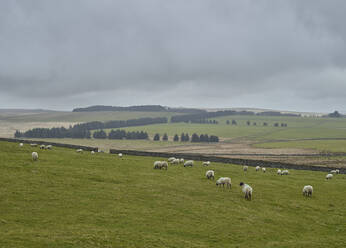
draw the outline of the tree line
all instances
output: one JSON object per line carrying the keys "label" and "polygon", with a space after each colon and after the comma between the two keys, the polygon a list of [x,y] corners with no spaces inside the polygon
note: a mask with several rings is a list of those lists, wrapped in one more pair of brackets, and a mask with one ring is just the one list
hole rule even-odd
{"label": "tree line", "polygon": [[[287,127],[287,123],[281,123],[281,124],[277,122],[272,125],[275,127],[279,127],[279,126],[283,127]],[[226,123],[227,125],[231,124],[233,125],[237,125],[237,122],[234,120],[233,119],[231,123],[230,120],[227,120]],[[247,122],[246,120],[246,125],[251,126],[249,125],[257,126],[257,122],[254,122],[250,123],[252,122],[248,120]],[[264,126],[268,126],[268,123],[267,122],[263,122],[262,126],[263,125]]]}
{"label": "tree line", "polygon": [[61,127],[57,128],[34,128],[25,132],[21,132],[18,130],[14,133],[15,138],[91,138],[91,134],[90,130],[113,128],[117,128],[146,125],[162,123],[167,123],[168,119],[165,117],[158,117],[156,118],[142,118],[126,120],[120,120],[104,122],[94,121],[85,123],[77,124],[68,128]]}
{"label": "tree line", "polygon": [[131,140],[136,139],[148,139],[149,137],[147,132],[141,131],[131,131],[127,132],[124,130],[119,130],[121,129],[115,130],[112,129],[108,134],[103,130],[99,130],[94,132],[93,134],[93,138],[98,139],[120,139],[118,140],[127,139]]}
{"label": "tree line", "polygon": [[[199,135],[195,133],[194,132],[191,136],[191,139],[188,133],[182,133],[180,136],[180,138],[178,134],[174,134],[173,141],[178,142],[179,140],[182,142],[190,142],[188,141],[195,142],[219,142],[219,137],[214,135],[203,134]],[[160,141],[161,139],[160,134],[158,133],[156,133],[153,138],[154,141]],[[162,137],[162,141],[168,141],[168,135],[165,133]]]}

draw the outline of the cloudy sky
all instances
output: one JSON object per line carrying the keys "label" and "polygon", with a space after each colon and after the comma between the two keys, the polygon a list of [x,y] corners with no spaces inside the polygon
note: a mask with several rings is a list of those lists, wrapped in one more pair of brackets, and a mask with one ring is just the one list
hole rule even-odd
{"label": "cloudy sky", "polygon": [[205,107],[253,107],[287,110],[329,112],[336,109],[346,113],[346,1],[320,0],[303,1],[219,0],[178,0],[174,1],[150,0],[73,0],[17,0],[1,0],[0,5],[0,108],[42,108],[67,110],[77,107],[99,104],[120,106],[148,104],[158,104],[170,106]]}

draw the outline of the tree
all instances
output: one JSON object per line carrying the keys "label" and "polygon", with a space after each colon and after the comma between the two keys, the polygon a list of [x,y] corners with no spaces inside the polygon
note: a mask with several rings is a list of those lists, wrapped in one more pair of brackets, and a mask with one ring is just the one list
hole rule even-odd
{"label": "tree", "polygon": [[95,131],[93,134],[93,138],[98,139],[106,139],[107,137],[107,135],[105,131],[103,130],[98,130],[100,131]]}
{"label": "tree", "polygon": [[160,141],[160,135],[157,133],[156,133],[153,139],[155,141]]}
{"label": "tree", "polygon": [[22,133],[18,130],[17,129],[14,135],[15,138],[19,138],[22,137]]}
{"label": "tree", "polygon": [[229,119],[228,121],[227,119],[226,124],[229,125],[230,123]]}
{"label": "tree", "polygon": [[162,140],[164,141],[168,141],[168,136],[166,132],[163,136]]}
{"label": "tree", "polygon": [[185,142],[185,134],[183,133],[182,132],[180,140],[181,142]]}
{"label": "tree", "polygon": [[279,127],[279,123],[274,123],[274,127]]}
{"label": "tree", "polygon": [[328,114],[328,117],[337,118],[341,117],[341,115],[338,111],[334,111],[333,113]]}
{"label": "tree", "polygon": [[209,142],[219,142],[219,140],[218,136],[212,135],[211,135],[209,139]]}
{"label": "tree", "polygon": [[249,126],[251,123],[252,122],[248,121],[245,123]]}
{"label": "tree", "polygon": [[232,120],[232,125],[237,125],[237,122],[234,120]]}
{"label": "tree", "polygon": [[187,132],[185,135],[185,140],[187,143],[190,139],[190,138]]}
{"label": "tree", "polygon": [[258,124],[255,122],[253,122],[253,125],[256,126]]}
{"label": "tree", "polygon": [[264,121],[263,126],[267,126],[269,125],[265,122]]}
{"label": "tree", "polygon": [[191,142],[199,142],[200,141],[199,137],[196,133],[192,133],[194,134],[191,136]]}
{"label": "tree", "polygon": [[179,136],[176,134],[175,133],[173,140],[173,141],[178,142],[179,140]]}

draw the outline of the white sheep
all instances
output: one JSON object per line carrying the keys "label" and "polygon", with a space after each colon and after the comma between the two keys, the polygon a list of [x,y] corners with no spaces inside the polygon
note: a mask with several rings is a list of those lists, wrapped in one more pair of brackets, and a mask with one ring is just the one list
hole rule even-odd
{"label": "white sheep", "polygon": [[327,174],[326,176],[326,180],[329,180],[333,178],[333,174]]}
{"label": "white sheep", "polygon": [[190,166],[191,168],[193,165],[194,161],[193,160],[189,160],[184,163],[184,167]]}
{"label": "white sheep", "polygon": [[176,159],[175,157],[171,157],[166,160],[171,163],[172,161]]}
{"label": "white sheep", "polygon": [[91,154],[95,154],[95,152],[93,151],[91,151]]}
{"label": "white sheep", "polygon": [[166,161],[162,161],[161,164],[161,169],[165,168],[167,171],[168,167],[168,163]]}
{"label": "white sheep", "polygon": [[216,181],[216,186],[221,186],[221,184],[224,188],[225,183],[227,188],[229,188],[227,187],[231,188],[231,178],[227,177],[222,177],[220,178]]}
{"label": "white sheep", "polygon": [[36,152],[32,152],[32,157],[33,161],[39,160],[38,159],[38,153]]}
{"label": "white sheep", "polygon": [[50,150],[52,149],[52,145],[48,145],[44,148]]}
{"label": "white sheep", "polygon": [[22,147],[23,147],[23,143],[20,143],[19,146]]}
{"label": "white sheep", "polygon": [[266,172],[266,168],[263,167],[262,170],[263,174],[264,173]]}
{"label": "white sheep", "polygon": [[118,156],[120,158],[122,158],[123,154],[121,153],[119,153]]}
{"label": "white sheep", "polygon": [[78,153],[82,153],[83,151],[83,149],[77,149],[76,152]]}
{"label": "white sheep", "polygon": [[304,186],[302,191],[303,195],[304,196],[311,197],[313,192],[313,187],[311,185],[307,185],[305,186]]}
{"label": "white sheep", "polygon": [[31,143],[30,146],[32,147],[36,147],[38,145],[35,143]]}
{"label": "white sheep", "polygon": [[40,145],[40,149],[45,149],[45,145]]}
{"label": "white sheep", "polygon": [[339,169],[334,170],[336,171],[336,174],[339,174],[340,173]]}
{"label": "white sheep", "polygon": [[250,200],[251,200],[253,191],[252,186],[251,188],[248,184],[244,184],[242,181],[240,184],[240,185],[242,188],[242,192],[244,193],[245,197],[245,199]]}
{"label": "white sheep", "polygon": [[260,166],[256,166],[255,170],[256,168],[256,171],[259,171],[261,167]]}
{"label": "white sheep", "polygon": [[162,167],[162,162],[160,161],[155,161],[154,164],[154,169],[161,169]]}
{"label": "white sheep", "polygon": [[330,173],[332,174],[336,174],[336,170],[331,170]]}
{"label": "white sheep", "polygon": [[283,170],[281,173],[281,175],[289,175],[289,171],[287,170]]}
{"label": "white sheep", "polygon": [[212,170],[208,170],[206,173],[206,178],[209,179],[213,178],[214,181],[214,171]]}
{"label": "white sheep", "polygon": [[180,163],[184,163],[184,158],[180,158]]}
{"label": "white sheep", "polygon": [[282,173],[281,169],[278,169],[277,172],[278,175],[281,175]]}
{"label": "white sheep", "polygon": [[210,165],[210,161],[206,161],[202,163],[204,167],[205,166],[209,166]]}
{"label": "white sheep", "polygon": [[179,164],[180,160],[178,159],[174,159],[171,163],[173,164],[171,165],[175,165]]}
{"label": "white sheep", "polygon": [[248,166],[243,166],[243,171],[248,171]]}

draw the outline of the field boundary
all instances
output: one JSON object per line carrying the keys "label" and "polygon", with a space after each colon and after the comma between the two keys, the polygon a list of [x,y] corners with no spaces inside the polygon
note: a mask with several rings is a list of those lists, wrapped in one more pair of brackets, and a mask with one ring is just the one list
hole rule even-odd
{"label": "field boundary", "polygon": [[[194,160],[201,161],[206,161],[244,165],[255,167],[257,166],[273,168],[293,169],[298,170],[302,170],[321,171],[328,172],[333,168],[329,167],[315,166],[304,165],[290,164],[292,163],[275,162],[260,160],[255,160],[236,158],[229,158],[214,156],[204,155],[200,154],[178,153],[156,152],[142,151],[132,150],[110,149],[110,154],[116,154],[120,153],[128,155],[139,156],[162,157],[166,158],[170,157],[174,157]],[[346,168],[339,168],[341,174],[346,174]]]}
{"label": "field boundary", "polygon": [[82,149],[86,151],[93,151],[97,152],[98,151],[98,147],[94,147],[78,145],[67,144],[51,142],[43,141],[32,140],[24,139],[6,138],[0,137],[0,141],[14,142],[29,143],[27,144],[34,143],[41,145],[41,144],[46,145],[52,145],[56,147],[60,147],[74,149]]}

